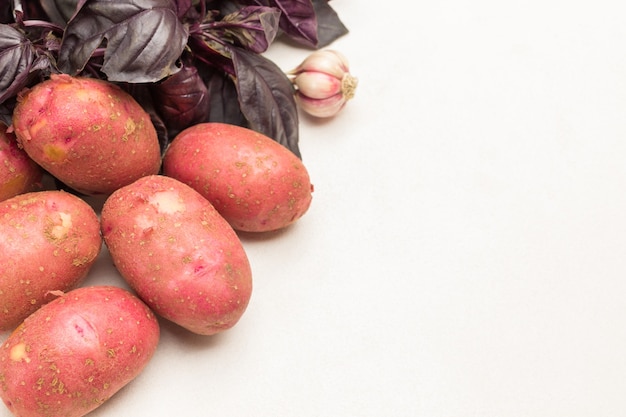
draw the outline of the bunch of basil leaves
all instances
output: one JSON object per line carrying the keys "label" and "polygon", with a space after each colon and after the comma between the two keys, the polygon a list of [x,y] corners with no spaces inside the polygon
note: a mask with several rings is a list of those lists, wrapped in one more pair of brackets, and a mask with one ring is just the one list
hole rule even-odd
{"label": "bunch of basil leaves", "polygon": [[263,54],[272,43],[280,37],[293,44],[312,49],[323,48],[349,32],[326,0],[12,0],[11,7],[0,10],[0,121],[10,126],[12,112],[19,92],[57,73],[94,77],[114,82],[133,95],[152,117],[163,149],[176,134],[186,127],[203,122],[223,122],[248,127],[269,136],[301,157],[298,145],[298,115],[292,84],[283,71]]}

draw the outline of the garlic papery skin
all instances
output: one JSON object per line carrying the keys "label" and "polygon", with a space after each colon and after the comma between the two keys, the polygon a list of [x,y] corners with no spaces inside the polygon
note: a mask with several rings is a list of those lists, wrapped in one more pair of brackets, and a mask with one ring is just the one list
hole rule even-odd
{"label": "garlic papery skin", "polygon": [[317,99],[323,99],[341,93],[342,84],[340,79],[330,75],[320,72],[303,72],[294,78],[294,83],[299,93],[310,98]]}
{"label": "garlic papery skin", "polygon": [[332,50],[320,50],[311,54],[297,67],[288,73],[295,89],[295,97],[298,104],[303,111],[315,117],[331,117],[338,113],[345,105],[347,101],[353,98],[358,84],[358,79],[350,74],[347,59],[339,52]]}
{"label": "garlic papery skin", "polygon": [[300,65],[290,72],[292,74],[298,74],[307,71],[311,71],[322,72],[333,76],[339,79],[341,79],[345,73],[349,73],[349,65],[347,60],[344,55],[337,51],[328,49],[316,51],[309,55]]}

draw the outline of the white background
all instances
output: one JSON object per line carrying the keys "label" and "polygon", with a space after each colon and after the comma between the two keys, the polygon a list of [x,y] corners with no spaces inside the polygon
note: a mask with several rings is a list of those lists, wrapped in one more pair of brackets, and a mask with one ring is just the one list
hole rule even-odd
{"label": "white background", "polygon": [[[316,189],[311,209],[296,225],[280,233],[259,237],[241,236],[254,272],[254,293],[247,312],[234,329],[215,337],[195,336],[163,322],[161,344],[146,371],[92,415],[96,416],[347,417],[459,417],[626,416],[626,151],[626,25],[617,1],[582,2],[577,0],[368,2],[337,0],[330,3],[352,32],[331,45],[345,54],[360,82],[355,98],[337,118],[321,122],[302,117],[300,147]],[[296,66],[309,52],[279,42],[266,54],[287,71]],[[111,283],[123,285],[104,253],[84,285]]]}

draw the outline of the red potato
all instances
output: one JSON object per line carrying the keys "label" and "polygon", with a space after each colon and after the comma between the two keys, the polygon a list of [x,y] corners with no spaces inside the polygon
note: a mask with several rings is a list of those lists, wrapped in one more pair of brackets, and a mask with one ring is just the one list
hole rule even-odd
{"label": "red potato", "polygon": [[16,416],[25,417],[47,416],[54,417],[80,417],[94,410],[138,376],[147,365],[156,350],[160,335],[159,325],[154,315],[144,303],[131,293],[118,287],[108,286],[94,286],[79,288],[62,295],[44,306],[28,317],[9,337],[0,349],[0,396],[9,410]]}
{"label": "red potato", "polygon": [[75,287],[84,279],[94,263],[102,247],[99,219],[92,207],[75,195],[63,191],[49,190],[22,194],[0,202],[0,287],[0,331],[11,330],[39,307],[54,298],[49,292],[58,290],[66,291]]}
{"label": "red potato", "polygon": [[142,299],[159,315],[197,334],[210,335],[229,329],[237,323],[246,309],[251,296],[252,286],[252,276],[249,261],[240,240],[234,231],[206,199],[190,187],[172,178],[156,175],[142,178],[131,184],[118,190],[106,199],[101,212],[102,235],[115,265],[123,277]]}
{"label": "red potato", "polygon": [[35,191],[41,187],[41,183],[43,176],[43,169],[32,160],[23,150],[19,148],[14,134],[8,133],[6,125],[0,124],[0,202],[7,199],[26,192]]}
{"label": "red potato", "polygon": [[62,74],[52,76],[47,80],[20,94],[13,116],[13,127],[18,141],[30,157],[55,177],[73,189],[88,195],[107,194],[143,176],[159,173],[161,162],[160,147],[156,131],[149,116],[133,98],[116,85],[100,80]]}
{"label": "red potato", "polygon": [[311,205],[313,188],[307,170],[300,159],[285,147],[268,137],[252,130],[233,125],[218,123],[203,123],[187,128],[175,137],[166,151],[163,160],[163,174],[178,179],[202,194],[236,230],[252,232],[265,232],[283,228],[293,223],[304,215]]}

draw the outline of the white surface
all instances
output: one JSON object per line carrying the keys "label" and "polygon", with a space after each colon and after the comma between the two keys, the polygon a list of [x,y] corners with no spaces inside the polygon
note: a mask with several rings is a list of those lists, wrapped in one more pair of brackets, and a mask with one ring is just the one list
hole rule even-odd
{"label": "white surface", "polygon": [[[626,255],[626,26],[617,1],[584,2],[555,0],[508,2],[494,0],[382,3],[337,0],[331,4],[352,32],[331,46],[347,55],[360,84],[355,98],[338,118],[318,124],[303,117],[300,148],[315,185],[314,203],[305,217],[295,227],[268,237],[242,239],[254,270],[254,293],[247,312],[235,328],[214,338],[194,336],[171,325],[163,325],[161,346],[145,372],[92,415],[96,416],[353,417],[626,416]],[[267,54],[287,71],[300,62],[308,52],[277,43]],[[85,284],[121,282],[104,255]]]}

